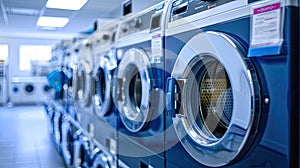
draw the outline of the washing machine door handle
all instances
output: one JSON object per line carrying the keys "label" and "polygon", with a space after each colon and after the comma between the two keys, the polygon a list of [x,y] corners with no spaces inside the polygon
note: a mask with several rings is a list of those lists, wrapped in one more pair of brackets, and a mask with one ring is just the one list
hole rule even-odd
{"label": "washing machine door handle", "polygon": [[185,85],[186,81],[186,79],[176,79],[173,77],[169,77],[167,80],[167,84],[166,103],[167,115],[173,117],[171,118],[180,117],[184,117],[183,110],[181,107],[181,101],[182,97],[181,94]]}
{"label": "washing machine door handle", "polygon": [[118,81],[118,89],[116,95],[117,93],[117,100],[122,101],[123,101],[123,96],[122,92],[123,86],[123,79],[119,78],[118,79],[117,83]]}
{"label": "washing machine door handle", "polygon": [[167,80],[167,88],[166,99],[166,103],[167,115],[173,117],[175,117],[175,78],[171,77],[170,76]]}

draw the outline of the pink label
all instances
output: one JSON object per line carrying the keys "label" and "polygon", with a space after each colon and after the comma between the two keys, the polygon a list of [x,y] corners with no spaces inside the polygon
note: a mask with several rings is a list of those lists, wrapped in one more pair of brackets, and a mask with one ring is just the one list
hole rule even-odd
{"label": "pink label", "polygon": [[275,3],[277,4],[273,4],[258,8],[254,9],[254,14],[258,14],[271,11],[275,10],[280,8],[280,3]]}
{"label": "pink label", "polygon": [[152,38],[160,38],[161,37],[160,34],[155,34],[157,35],[153,35]]}

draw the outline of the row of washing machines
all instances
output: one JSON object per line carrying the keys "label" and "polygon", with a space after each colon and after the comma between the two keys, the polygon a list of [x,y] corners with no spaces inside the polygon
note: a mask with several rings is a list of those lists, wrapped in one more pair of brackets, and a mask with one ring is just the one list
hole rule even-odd
{"label": "row of washing machines", "polygon": [[8,99],[8,86],[7,69],[7,65],[4,63],[5,62],[0,60],[0,105],[2,105],[6,104],[6,103]]}
{"label": "row of washing machines", "polygon": [[48,95],[53,93],[52,89],[49,86],[45,76],[20,77],[15,76],[10,78],[9,77],[9,71],[8,64],[7,63],[3,61],[4,62],[0,62],[0,106],[4,106],[21,105],[38,104],[42,104],[48,99]]}
{"label": "row of washing machines", "polygon": [[299,0],[170,0],[164,1],[137,14],[132,14],[98,27],[96,31],[86,39],[60,46],[62,64],[48,76],[48,80],[56,90],[54,98],[45,105],[49,120],[49,129],[58,148],[68,167],[169,167],[173,168],[190,167],[299,167]]}

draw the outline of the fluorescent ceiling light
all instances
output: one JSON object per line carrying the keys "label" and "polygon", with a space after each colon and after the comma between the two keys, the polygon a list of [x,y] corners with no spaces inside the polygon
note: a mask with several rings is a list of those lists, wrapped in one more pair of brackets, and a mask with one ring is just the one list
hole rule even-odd
{"label": "fluorescent ceiling light", "polygon": [[56,17],[48,17],[43,16],[39,17],[39,18],[37,22],[37,26],[46,27],[64,27],[69,21],[69,19],[68,18]]}
{"label": "fluorescent ceiling light", "polygon": [[39,15],[40,11],[41,10],[36,9],[24,8],[16,8],[12,7],[8,8],[8,6],[6,9],[7,13],[12,14],[28,15],[32,15],[34,16]]}
{"label": "fluorescent ceiling light", "polygon": [[48,8],[64,9],[69,10],[78,10],[82,8],[85,4],[88,1],[86,0],[48,0],[46,6]]}
{"label": "fluorescent ceiling light", "polygon": [[43,26],[39,26],[38,29],[43,30],[47,30],[51,31],[59,29],[56,27],[51,27]]}

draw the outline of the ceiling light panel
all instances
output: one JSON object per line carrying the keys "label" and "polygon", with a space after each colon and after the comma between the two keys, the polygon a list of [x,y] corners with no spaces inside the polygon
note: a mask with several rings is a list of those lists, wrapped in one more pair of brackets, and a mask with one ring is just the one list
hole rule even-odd
{"label": "ceiling light panel", "polygon": [[60,28],[65,26],[69,21],[69,19],[68,18],[56,17],[50,17],[43,16],[39,17],[39,18],[37,22],[37,26],[46,27],[55,27]]}
{"label": "ceiling light panel", "polygon": [[29,15],[36,16],[40,14],[40,10],[36,9],[24,8],[19,8],[7,7],[6,10],[7,13],[10,14],[26,15]]}
{"label": "ceiling light panel", "polygon": [[78,11],[69,10],[65,10],[50,8],[45,8],[43,11],[42,17],[43,16],[59,17],[64,17],[68,18],[72,17],[72,14],[73,16],[75,12],[76,12]]}
{"label": "ceiling light panel", "polygon": [[23,8],[36,9],[40,9],[44,7],[45,5],[46,0],[2,0],[5,7],[14,8]]}
{"label": "ceiling light panel", "polygon": [[48,0],[46,6],[48,8],[64,9],[67,10],[78,10],[80,9],[86,4],[87,0]]}

